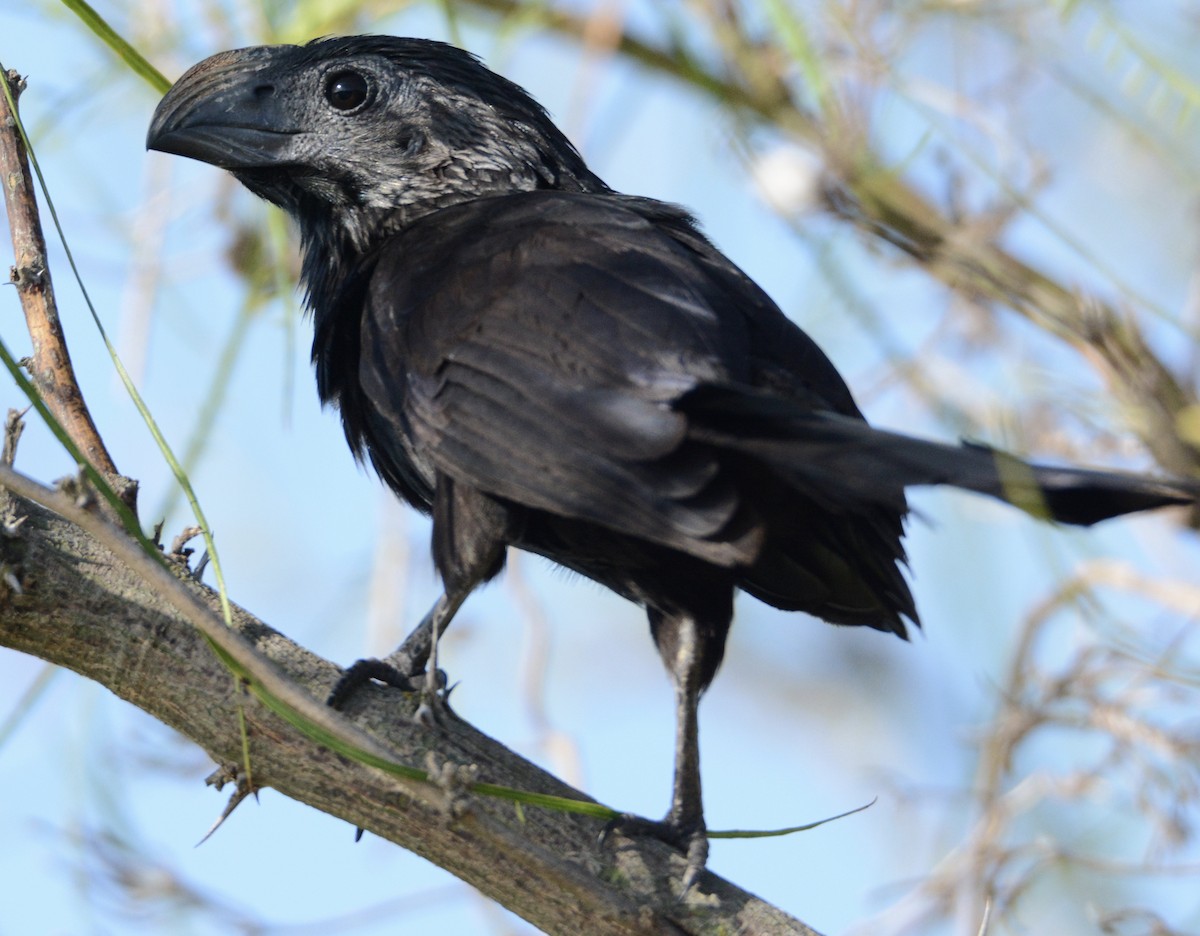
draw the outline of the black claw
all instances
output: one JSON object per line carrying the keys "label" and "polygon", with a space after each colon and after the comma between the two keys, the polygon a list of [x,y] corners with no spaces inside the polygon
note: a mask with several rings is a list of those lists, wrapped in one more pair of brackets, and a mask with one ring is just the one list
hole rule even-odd
{"label": "black claw", "polygon": [[598,835],[598,844],[604,846],[612,833],[617,832],[629,838],[650,837],[659,840],[682,852],[686,850],[685,838],[675,826],[667,822],[651,820],[631,814],[624,814],[608,821]]}
{"label": "black claw", "polygon": [[626,813],[607,822],[598,837],[598,845],[603,846],[614,831],[631,838],[652,837],[669,845],[684,854],[687,860],[687,866],[682,881],[681,898],[693,886],[705,868],[708,854],[708,840],[703,822],[686,824],[670,820],[654,821]]}
{"label": "black claw", "polygon": [[359,659],[345,670],[333,687],[326,701],[327,706],[340,709],[348,699],[364,685],[373,680],[408,692],[417,691],[420,687],[411,675],[403,673],[395,667],[381,660],[373,658]]}

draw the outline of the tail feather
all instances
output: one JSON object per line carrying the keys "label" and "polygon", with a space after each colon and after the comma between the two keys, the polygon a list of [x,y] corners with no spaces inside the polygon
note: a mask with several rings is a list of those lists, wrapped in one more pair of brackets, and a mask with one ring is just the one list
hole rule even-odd
{"label": "tail feather", "polygon": [[910,486],[947,485],[995,497],[1043,519],[1086,526],[1115,516],[1172,505],[1195,504],[1200,496],[1200,484],[1191,481],[1154,478],[1130,473],[1031,464],[1007,453],[977,443],[944,444],[877,429],[860,420],[827,412],[802,411],[790,400],[742,388],[704,387],[685,395],[678,407],[689,415],[691,437],[747,454],[769,465],[781,477],[832,510],[855,511],[866,503],[903,510],[903,489]]}

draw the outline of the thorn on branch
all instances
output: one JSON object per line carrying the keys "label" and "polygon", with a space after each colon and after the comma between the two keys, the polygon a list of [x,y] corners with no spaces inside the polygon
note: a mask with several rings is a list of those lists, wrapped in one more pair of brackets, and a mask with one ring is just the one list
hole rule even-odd
{"label": "thorn on branch", "polygon": [[49,281],[47,268],[43,265],[29,266],[11,266],[10,271],[10,278],[9,283],[14,286],[20,291],[29,291],[44,288]]}
{"label": "thorn on branch", "polygon": [[[5,71],[5,77],[10,88],[14,102],[18,101],[21,94],[27,87],[26,79],[16,69],[9,69]],[[5,124],[8,127],[15,126],[15,120],[12,114],[7,114]]]}
{"label": "thorn on branch", "polygon": [[23,596],[26,592],[28,579],[24,563],[26,550],[22,538],[22,529],[27,517],[15,513],[12,500],[8,498],[9,502],[0,521],[0,606],[7,605],[11,598]]}
{"label": "thorn on branch", "polygon": [[19,516],[6,518],[2,525],[0,525],[0,534],[9,539],[18,539],[21,535],[21,529],[28,518],[23,515]]}
{"label": "thorn on branch", "polygon": [[239,770],[235,765],[227,764],[218,767],[205,781],[206,785],[213,786],[219,791],[229,782],[235,783],[236,787],[220,816],[197,843],[197,848],[210,838],[241,803],[252,794],[257,795],[257,789],[247,783]]}
{"label": "thorn on branch", "polygon": [[21,435],[25,427],[24,416],[28,411],[28,407],[23,410],[9,409],[5,423],[3,441],[3,448],[0,452],[0,461],[9,467],[13,467],[15,460],[16,448]]}
{"label": "thorn on branch", "polygon": [[202,579],[203,573],[210,561],[210,552],[206,549],[202,554],[195,568],[192,573],[192,577],[197,581]]}
{"label": "thorn on branch", "polygon": [[5,602],[11,595],[24,596],[24,589],[20,577],[20,569],[6,562],[0,562],[0,596]]}
{"label": "thorn on branch", "polygon": [[[168,558],[180,564],[194,578],[198,577],[198,573],[190,568],[190,559],[195,550],[185,545],[204,531],[200,526],[193,525],[184,528],[173,540]],[[161,523],[158,528],[158,532],[161,533]]]}

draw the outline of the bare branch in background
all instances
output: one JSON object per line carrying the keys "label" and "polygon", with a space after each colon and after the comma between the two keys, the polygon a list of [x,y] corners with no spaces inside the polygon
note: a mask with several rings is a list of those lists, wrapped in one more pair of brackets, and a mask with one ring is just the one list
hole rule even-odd
{"label": "bare branch in background", "polygon": [[[948,288],[970,300],[1000,303],[1076,349],[1082,358],[1110,387],[1131,433],[1135,434],[1165,472],[1185,476],[1200,476],[1200,452],[1180,431],[1181,417],[1193,412],[1199,401],[1194,381],[1175,373],[1150,347],[1133,315],[1096,296],[1084,295],[1000,246],[993,225],[942,210],[874,152],[864,128],[866,121],[849,100],[832,95],[820,114],[799,103],[790,85],[795,64],[774,37],[752,37],[728,22],[729,4],[700,7],[724,53],[716,66],[690,52],[681,42],[663,45],[637,36],[627,28],[614,46],[621,55],[647,69],[670,77],[715,101],[734,118],[788,134],[821,154],[825,172],[823,192],[826,209],[871,238],[893,245]],[[497,16],[533,16],[542,28],[582,43],[593,33],[593,16],[540,6],[534,11],[520,0],[470,0],[472,6]]]}
{"label": "bare branch in background", "polygon": [[[10,112],[6,98],[0,93],[0,175],[4,180],[4,190],[15,261],[10,278],[19,295],[34,350],[28,366],[40,396],[92,466],[103,475],[131,510],[136,509],[137,483],[120,475],[92,419],[75,376],[57,309],[28,156],[14,113]],[[0,65],[0,77],[10,88],[15,103],[25,83],[16,71],[6,71]]]}
{"label": "bare branch in background", "polygon": [[[854,381],[859,402],[890,404],[903,382],[915,408],[968,435],[981,425],[1020,432],[1022,444],[1070,461],[1099,462],[1145,449],[1169,473],[1198,477],[1195,301],[1158,321],[1121,281],[1127,266],[1077,254],[1089,269],[1080,288],[1055,265],[1075,218],[1050,233],[1048,252],[1022,236],[1067,172],[1093,170],[1126,192],[1138,174],[1105,153],[1102,167],[1055,161],[1058,147],[1032,143],[1023,99],[1043,92],[1046,73],[1074,69],[1076,102],[1088,95],[1120,147],[1149,130],[1168,138],[1170,121],[1087,85],[1090,64],[1053,58],[1079,37],[1053,31],[1069,7],[1104,17],[1103,4],[888,4],[880,0],[758,4],[736,0],[644,6],[609,0],[567,6],[514,0],[468,0],[466,5],[441,4],[453,40],[477,45],[479,32],[458,38],[458,19],[501,25],[495,35],[556,35],[584,55],[564,111],[580,138],[591,121],[611,130],[609,59],[686,88],[752,171],[774,147],[801,150],[812,162],[803,204],[774,205],[815,256],[817,291],[796,300],[857,323],[882,362]],[[954,724],[972,738],[960,773],[895,783],[901,809],[891,815],[909,834],[880,829],[871,849],[902,851],[899,873],[866,883],[878,915],[857,925],[855,933],[1012,933],[1072,904],[1089,919],[1077,930],[1168,932],[1171,919],[1133,906],[1148,879],[1194,880],[1200,754],[1188,712],[1195,712],[1196,589],[1179,568],[1191,553],[1189,530],[1144,543],[1148,574],[1122,562],[1064,560],[1051,596],[1024,614],[1019,644],[988,643],[1003,668],[971,698],[980,707]],[[396,793],[381,774],[351,764],[306,741],[243,692],[186,625],[163,602],[73,525],[30,506],[26,525],[0,512],[0,642],[72,666],[198,741],[178,741],[196,758],[239,759],[232,704],[245,699],[255,779],[450,865],[489,894],[491,871],[541,891],[520,898],[569,904],[555,929],[591,933],[602,929],[607,898],[631,869],[633,888],[649,887],[671,856],[595,852],[593,822],[471,799],[473,808],[558,858],[543,867],[501,850],[477,866],[476,815],[459,824]],[[139,5],[125,29],[175,75],[205,53],[259,42],[297,42],[319,34],[405,31],[386,18],[412,5],[394,0],[332,5],[303,0],[286,11],[251,4],[231,19],[218,3],[176,8],[154,0]],[[124,897],[130,915],[158,905],[164,926],[186,913],[205,913],[214,925],[256,932],[264,925],[143,854],[104,825],[84,820],[84,899]],[[231,237],[230,264],[247,289],[244,314],[229,331],[194,438],[209,438],[238,354],[265,293],[296,278],[266,246],[262,228],[239,214],[226,179],[214,215]],[[526,629],[519,688],[538,743],[572,782],[580,756],[544,707],[547,640],[570,646],[543,615],[528,564],[513,563],[507,583]],[[239,613],[236,626],[301,690],[320,698],[336,668]],[[407,731],[394,696],[372,689],[353,718],[401,757],[419,765],[431,738]],[[442,755],[527,789],[543,789],[507,751],[458,724]],[[405,562],[380,546],[373,575],[371,622],[398,623],[409,576]],[[949,127],[903,151],[880,114],[900,99],[926,106]],[[683,928],[720,921],[731,932],[785,932],[800,925],[752,899],[724,917],[701,907]],[[1013,374],[1088,398],[996,399],[985,370],[1000,363]],[[905,276],[935,300],[919,342],[884,285]],[[929,77],[919,44],[948,29],[957,32],[949,77]],[[793,661],[780,659],[771,705],[782,719],[795,714]],[[159,285],[141,256],[124,294],[145,312]],[[687,907],[618,920],[629,932],[664,932]],[[43,260],[17,261],[12,282],[52,294]],[[1096,755],[1060,766],[1039,755],[1067,735]],[[893,715],[857,672],[852,687],[879,724]],[[168,259],[191,285],[205,238]],[[813,62],[770,17],[801,20]],[[976,41],[1004,67],[977,81]],[[857,709],[829,722],[849,742]],[[1182,171],[1179,199],[1193,199],[1199,182]],[[1147,237],[1169,260],[1179,238]],[[1032,335],[1033,354],[1024,362],[1007,353]],[[925,586],[937,572],[916,556],[916,574]],[[989,158],[973,164],[967,150],[980,138]],[[0,730],[0,742],[28,706],[23,700]],[[1191,144],[1180,143],[1176,163],[1195,165]],[[825,88],[814,94],[808,68],[824,70]],[[350,918],[310,923],[312,930],[354,924]],[[588,874],[613,886],[596,899]],[[382,913],[413,912],[412,897]],[[940,641],[930,601],[930,643]],[[825,872],[800,866],[797,879]],[[1014,44],[996,54],[996,35]]]}

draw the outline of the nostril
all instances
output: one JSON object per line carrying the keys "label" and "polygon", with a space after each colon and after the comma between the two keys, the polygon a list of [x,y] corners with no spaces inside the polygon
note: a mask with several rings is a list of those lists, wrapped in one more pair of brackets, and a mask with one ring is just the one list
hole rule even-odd
{"label": "nostril", "polygon": [[270,84],[260,84],[254,88],[253,92],[254,96],[257,100],[262,100],[273,95],[275,90],[274,86]]}

